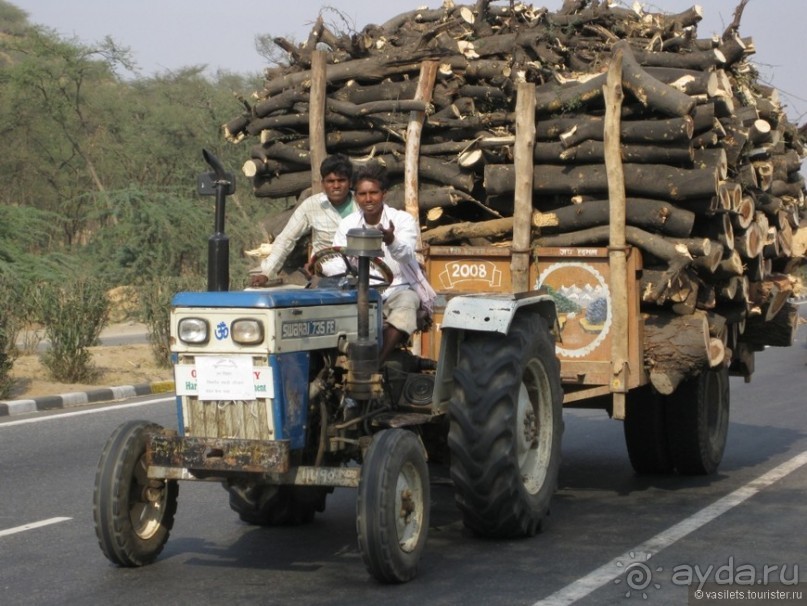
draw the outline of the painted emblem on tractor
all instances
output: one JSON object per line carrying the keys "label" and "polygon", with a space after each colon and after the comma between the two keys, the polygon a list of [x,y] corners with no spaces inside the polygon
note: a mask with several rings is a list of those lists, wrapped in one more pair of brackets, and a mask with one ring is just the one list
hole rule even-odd
{"label": "painted emblem on tractor", "polygon": [[217,340],[223,340],[228,338],[229,334],[229,329],[226,323],[222,321],[216,327],[215,335]]}
{"label": "painted emblem on tractor", "polygon": [[543,287],[554,300],[561,330],[561,341],[556,348],[558,355],[572,358],[579,358],[588,355],[602,343],[609,331],[612,319],[610,291],[601,273],[590,264],[581,262],[564,262],[551,264],[542,271],[537,280],[536,289]]}

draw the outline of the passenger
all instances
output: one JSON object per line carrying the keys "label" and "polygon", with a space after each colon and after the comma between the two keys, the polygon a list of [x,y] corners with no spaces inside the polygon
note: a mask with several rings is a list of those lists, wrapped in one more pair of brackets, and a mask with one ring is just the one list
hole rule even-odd
{"label": "passenger", "polygon": [[384,321],[382,350],[379,355],[379,362],[383,363],[392,351],[407,340],[417,328],[417,314],[419,307],[431,315],[435,292],[429,284],[416,259],[415,250],[418,236],[417,223],[409,213],[388,206],[383,202],[388,189],[388,176],[385,168],[376,162],[372,161],[356,169],[354,176],[354,195],[360,210],[343,219],[339,224],[333,242],[334,246],[344,247],[347,243],[347,231],[353,228],[369,227],[378,229],[382,235],[383,259],[394,275],[391,284],[382,292]]}
{"label": "passenger", "polygon": [[279,271],[301,237],[311,234],[311,254],[332,245],[336,229],[341,219],[358,210],[350,186],[353,169],[349,158],[339,153],[328,157],[321,163],[320,172],[322,178],[323,192],[308,197],[296,208],[285,226],[272,245],[271,253],[261,263],[261,272],[250,276],[250,287],[264,287],[271,279],[276,278]]}

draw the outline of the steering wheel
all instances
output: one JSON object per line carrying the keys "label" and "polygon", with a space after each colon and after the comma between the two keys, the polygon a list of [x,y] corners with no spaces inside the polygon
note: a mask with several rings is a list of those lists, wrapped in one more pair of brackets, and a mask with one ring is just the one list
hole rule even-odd
{"label": "steering wheel", "polygon": [[[344,267],[345,271],[341,273],[333,274],[327,277],[341,278],[349,275],[358,278],[358,269],[353,266],[341,247],[332,246],[324,248],[312,255],[309,261],[308,266],[313,274],[319,276],[323,276],[323,266],[331,261],[338,260]],[[379,257],[374,257],[370,259],[370,286],[377,288],[383,288],[390,285],[394,277],[392,271],[386,263]]]}

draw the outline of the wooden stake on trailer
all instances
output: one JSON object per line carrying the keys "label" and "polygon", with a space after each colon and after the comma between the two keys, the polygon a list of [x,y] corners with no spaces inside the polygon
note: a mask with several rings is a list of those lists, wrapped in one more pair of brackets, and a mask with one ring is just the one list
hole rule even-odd
{"label": "wooden stake on trailer", "polygon": [[[407,129],[406,136],[404,165],[404,205],[406,211],[414,218],[417,229],[416,256],[419,262],[424,263],[423,246],[421,235],[419,215],[419,166],[421,135],[424,122],[426,115],[425,111],[412,111]],[[415,94],[415,100],[430,102],[431,100],[439,64],[435,61],[424,61],[421,66],[418,84]],[[421,355],[422,339],[414,339],[412,350],[415,355]]]}
{"label": "wooden stake on trailer", "polygon": [[[405,209],[415,220],[418,230],[417,250],[419,261],[423,261],[422,256],[422,242],[420,234],[419,210],[419,184],[418,173],[421,137],[425,113],[421,111],[412,111],[407,129],[406,140],[404,174],[404,199]],[[430,102],[432,95],[439,65],[437,61],[424,61],[421,66],[418,86],[415,93],[415,100]]]}
{"label": "wooden stake on trailer", "polygon": [[613,394],[613,405],[612,418],[624,420],[629,367],[628,322],[627,254],[625,230],[626,214],[626,190],[620,150],[620,119],[623,96],[622,81],[623,52],[619,48],[613,56],[603,91],[605,102],[604,135],[604,151],[610,204],[609,261],[612,324],[611,329],[611,351],[612,373],[610,389]]}
{"label": "wooden stake on trailer", "polygon": [[316,50],[312,54],[310,100],[309,105],[309,142],[311,166],[311,182],[312,194],[323,192],[320,171],[320,167],[326,155],[325,126],[325,117],[327,85],[326,72],[326,51]]}
{"label": "wooden stake on trailer", "polygon": [[533,153],[535,142],[535,117],[536,97],[534,84],[526,82],[519,82],[517,90],[514,155],[515,175],[513,238],[511,264],[513,292],[523,292],[529,290],[529,264],[531,249],[531,232],[533,208],[532,204],[533,190]]}

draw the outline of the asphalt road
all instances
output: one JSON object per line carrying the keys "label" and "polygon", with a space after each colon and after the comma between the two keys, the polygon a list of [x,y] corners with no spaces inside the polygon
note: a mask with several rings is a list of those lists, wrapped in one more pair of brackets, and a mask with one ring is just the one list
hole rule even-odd
{"label": "asphalt road", "polygon": [[181,482],[176,524],[163,554],[155,564],[141,569],[118,569],[107,562],[98,548],[93,529],[91,506],[95,468],[104,443],[115,427],[128,419],[143,418],[174,427],[173,399],[149,397],[114,406],[100,406],[53,414],[41,413],[0,421],[0,599],[2,605],[257,604],[470,604],[516,605],[553,604],[609,605],[634,602],[677,605],[688,603],[686,580],[735,581],[760,580],[767,565],[769,581],[806,579],[807,569],[803,523],[807,485],[807,330],[802,326],[796,347],[767,350],[757,356],[757,370],[750,385],[732,378],[732,416],[727,450],[719,474],[706,478],[635,476],[628,462],[620,424],[597,411],[567,411],[560,487],[545,531],[533,539],[509,541],[478,540],[463,529],[444,470],[433,472],[432,526],[417,580],[403,586],[381,586],[366,574],[355,541],[355,492],[340,488],[329,498],[327,510],[307,527],[264,529],[243,525],[229,509],[225,491],[215,484]]}
{"label": "asphalt road", "polygon": [[[114,346],[134,344],[148,343],[148,328],[145,324],[136,322],[122,322],[106,326],[101,332],[98,338],[98,345]],[[39,352],[47,350],[49,346],[49,341],[45,336],[44,331],[41,329],[36,332],[24,332],[19,335],[17,341],[17,346],[24,347],[31,342],[36,342],[36,348]]]}

